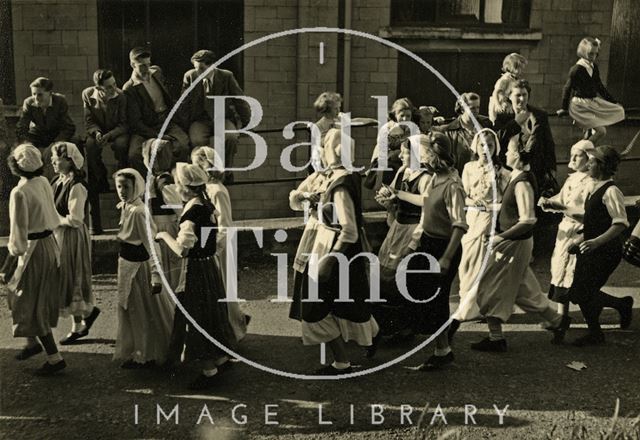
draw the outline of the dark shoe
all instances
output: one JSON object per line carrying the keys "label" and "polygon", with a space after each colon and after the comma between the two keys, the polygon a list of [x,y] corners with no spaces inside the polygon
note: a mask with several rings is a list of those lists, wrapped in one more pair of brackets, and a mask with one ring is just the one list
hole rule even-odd
{"label": "dark shoe", "polygon": [[453,319],[448,329],[448,340],[449,344],[451,344],[455,335],[461,324],[461,322],[457,320]]}
{"label": "dark shoe", "polygon": [[605,343],[604,335],[602,332],[594,333],[590,332],[588,334],[574,340],[572,344],[577,347],[582,347],[600,345]]}
{"label": "dark shoe", "polygon": [[28,346],[23,348],[15,357],[16,360],[21,361],[29,359],[29,358],[42,352],[43,348],[41,344],[36,344],[36,345],[29,347]]}
{"label": "dark shoe", "polygon": [[99,308],[94,306],[93,310],[91,312],[84,320],[86,327],[86,331],[88,335],[88,333],[98,316],[100,315],[101,311]]}
{"label": "dark shoe", "polygon": [[54,364],[51,364],[47,362],[43,364],[41,368],[35,371],[35,375],[40,376],[50,376],[62,370],[67,366],[64,359]]}
{"label": "dark shoe", "polygon": [[563,343],[566,333],[568,330],[572,321],[571,317],[567,315],[564,315],[558,327],[549,329],[553,332],[553,338],[551,342],[557,345]]}
{"label": "dark shoe", "polygon": [[379,330],[377,334],[372,340],[372,345],[365,347],[365,351],[364,356],[369,359],[374,357],[377,351],[380,342],[382,338],[382,334]]}
{"label": "dark shoe", "polygon": [[327,366],[320,368],[315,371],[315,375],[333,376],[351,373],[353,369],[350,365],[348,368],[342,369],[338,369],[334,367],[331,365],[327,365]]}
{"label": "dark shoe", "polygon": [[454,356],[453,352],[449,352],[446,356],[440,356],[432,355],[425,363],[421,364],[418,368],[419,371],[433,371],[440,370],[454,361]]}
{"label": "dark shoe", "polygon": [[127,360],[120,365],[120,368],[125,369],[144,369],[146,364],[136,362],[132,360]]}
{"label": "dark shoe", "polygon": [[484,339],[476,343],[471,344],[471,349],[478,351],[489,352],[507,352],[507,344],[505,339],[502,339],[493,341],[488,338],[484,338]]}
{"label": "dark shoe", "polygon": [[623,308],[619,311],[620,317],[620,329],[627,329],[630,327],[632,319],[634,299],[630,296],[627,296],[621,299],[624,303]]}
{"label": "dark shoe", "polygon": [[211,388],[217,385],[219,382],[220,372],[212,376],[205,376],[204,374],[200,374],[197,378],[188,385],[188,389],[194,391],[203,390]]}
{"label": "dark shoe", "polygon": [[59,341],[60,345],[72,345],[78,340],[88,335],[88,329],[86,329],[80,332],[71,332],[69,333]]}

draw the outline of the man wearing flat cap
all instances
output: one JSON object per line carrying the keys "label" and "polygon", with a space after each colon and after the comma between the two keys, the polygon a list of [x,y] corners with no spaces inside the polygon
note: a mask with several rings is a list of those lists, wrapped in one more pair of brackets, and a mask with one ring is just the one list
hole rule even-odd
{"label": "man wearing flat cap", "polygon": [[[124,84],[123,89],[127,97],[127,117],[131,137],[128,157],[130,166],[144,174],[146,170],[142,158],[142,144],[147,139],[157,137],[161,128],[173,106],[174,102],[169,93],[161,68],[151,65],[151,52],[147,49],[138,47],[131,50],[129,54],[130,62],[133,71],[130,79]],[[163,139],[168,140],[172,143],[174,158],[178,160],[187,160],[189,152],[189,142],[187,134],[179,125],[180,121],[176,114],[172,119],[163,135]]]}
{"label": "man wearing flat cap", "polygon": [[[198,83],[190,93],[184,107],[184,117],[189,123],[189,138],[193,147],[208,145],[213,147],[213,142],[211,138],[214,134],[213,120],[214,116],[214,101],[209,97],[218,96],[240,96],[245,95],[231,71],[214,68]],[[227,99],[225,109],[225,130],[233,130],[248,124],[251,114],[250,109],[246,101],[238,99]],[[199,76],[217,61],[215,55],[211,50],[199,50],[192,55],[191,60],[194,68],[186,72],[183,79],[183,92],[195,82]],[[235,154],[237,149],[238,135],[233,133],[226,133],[225,138],[225,167],[232,167]],[[228,183],[231,179],[231,175],[227,172],[224,179]]]}

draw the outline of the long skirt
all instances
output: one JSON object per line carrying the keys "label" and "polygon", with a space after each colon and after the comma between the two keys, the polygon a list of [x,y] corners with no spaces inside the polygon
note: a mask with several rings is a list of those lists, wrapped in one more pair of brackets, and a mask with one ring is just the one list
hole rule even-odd
{"label": "long skirt", "polygon": [[[359,257],[349,264],[348,272],[348,280],[340,280],[339,273],[339,262],[335,263],[328,279],[317,283],[319,302],[303,302],[307,297],[298,297],[291,307],[299,310],[302,321],[302,337],[304,345],[312,345],[329,342],[339,337],[346,341],[352,340],[362,346],[368,346],[372,344],[372,340],[379,330],[378,326],[371,313],[370,306],[365,301],[369,296],[369,284],[366,271],[365,257]],[[360,241],[349,245],[343,254],[349,260],[362,251],[362,245]],[[329,228],[321,227],[318,231],[318,237],[316,241],[322,241],[324,236],[328,237],[327,248],[331,249],[331,232]],[[348,288],[349,299],[353,302],[338,302],[341,287]],[[306,276],[301,280],[303,287],[303,291],[309,291],[309,282],[315,282],[310,276]]]}
{"label": "long skirt", "polygon": [[[408,292],[414,300],[423,302],[415,302],[405,299],[404,306],[404,313],[408,327],[418,334],[432,334],[438,331],[450,317],[450,310],[449,301],[451,285],[456,275],[461,257],[461,249],[458,248],[452,260],[448,273],[444,275],[437,272],[431,273],[423,273],[426,271],[435,269],[425,255],[416,254],[412,257],[407,268],[406,283]],[[417,252],[428,254],[437,260],[442,257],[449,243],[449,239],[436,238],[422,234],[420,246]]]}
{"label": "long skirt", "polygon": [[522,240],[505,240],[494,249],[490,257],[485,271],[478,286],[478,292],[477,299],[481,315],[488,317],[494,317],[506,322],[513,312],[515,304],[526,312],[540,314],[552,308],[550,300],[543,293],[539,283],[529,264],[531,260],[533,247],[533,237]]}
{"label": "long skirt", "polygon": [[[126,361],[131,360],[138,363],[145,363],[151,361],[162,363],[166,360],[173,322],[174,305],[170,297],[164,292],[153,295],[150,289],[151,282],[150,261],[141,263],[131,282],[131,287],[126,305],[119,303],[117,312],[118,320],[118,329],[114,360]],[[119,272],[118,277],[123,275]]]}
{"label": "long skirt", "polygon": [[[223,279],[215,258],[211,256],[206,258],[187,258],[186,277],[183,306],[197,324],[211,337],[224,347],[233,350],[236,344],[236,338],[230,323],[226,303],[218,301],[225,298]],[[186,354],[187,359],[213,360],[218,359],[226,355],[225,351],[218,347],[189,322],[186,340]]]}
{"label": "long skirt", "polygon": [[617,123],[625,119],[625,113],[624,109],[621,105],[610,102],[600,97],[596,97],[591,99],[586,98],[572,97],[569,107],[569,113],[576,123],[583,128],[588,129],[596,127],[609,126]]}
{"label": "long skirt", "polygon": [[[30,337],[45,336],[50,333],[52,328],[56,327],[58,321],[60,302],[58,257],[59,249],[54,237],[51,235],[41,239],[29,241],[27,255],[29,255],[15,289],[9,289],[8,300],[12,316],[14,337]],[[24,261],[25,255],[18,258],[18,266]]]}
{"label": "long skirt", "polygon": [[373,305],[373,314],[384,335],[391,335],[405,328],[407,323],[402,317],[405,299],[398,290],[396,279],[396,274],[399,262],[409,253],[409,245],[412,238],[412,234],[416,227],[415,223],[403,224],[394,219],[378,253],[380,268],[381,296],[386,302]]}
{"label": "long skirt", "polygon": [[573,282],[567,294],[569,300],[576,304],[587,302],[594,296],[598,294],[607,281],[609,277],[615,270],[619,264],[622,258],[622,244],[620,239],[617,238],[600,247],[594,252],[586,254],[578,254],[576,260],[576,264]]}
{"label": "long skirt", "polygon": [[66,227],[60,227],[55,234],[61,247],[60,266],[60,289],[62,297],[61,310],[62,317],[70,315],[83,317],[93,308],[95,301],[92,291],[91,278],[92,274],[91,261],[91,242],[87,226],[84,224],[78,228]]}
{"label": "long skirt", "polygon": [[480,312],[477,303],[477,297],[478,285],[482,276],[483,267],[486,257],[486,248],[485,235],[490,231],[492,222],[492,212],[488,211],[468,210],[466,217],[469,229],[461,239],[462,255],[458,272],[459,276],[459,287],[460,303],[458,309],[453,313],[453,318],[460,321],[466,321],[476,319],[480,317]]}
{"label": "long skirt", "polygon": [[[162,267],[162,271],[172,289],[174,292],[178,285],[182,263],[182,258],[170,249],[163,239],[159,244],[160,253],[159,257]],[[154,215],[153,219],[158,232],[167,232],[173,237],[177,237],[179,231],[179,227],[177,219],[174,215]],[[163,285],[163,293],[167,292]],[[154,264],[153,260],[149,260],[151,264]]]}
{"label": "long skirt", "polygon": [[565,216],[559,225],[555,245],[551,259],[551,288],[549,297],[554,301],[559,302],[565,302],[568,289],[572,284],[577,260],[575,255],[569,254],[569,249],[574,242],[582,235],[580,231],[582,227],[582,223]]}

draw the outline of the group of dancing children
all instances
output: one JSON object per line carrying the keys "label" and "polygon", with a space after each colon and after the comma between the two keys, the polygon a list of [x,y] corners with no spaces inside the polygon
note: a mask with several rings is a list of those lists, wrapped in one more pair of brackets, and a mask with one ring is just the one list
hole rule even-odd
{"label": "group of dancing children", "polygon": [[[388,233],[378,253],[383,303],[370,303],[366,259],[356,258],[348,267],[348,283],[341,285],[339,262],[327,254],[340,253],[348,259],[370,249],[363,222],[362,187],[375,188],[380,147],[376,146],[364,181],[343,164],[344,157],[354,157],[354,140],[342,138],[339,119],[341,100],[337,93],[325,92],[315,102],[321,136],[319,154],[311,159],[316,169],[288,196],[292,210],[311,210],[293,262],[294,288],[290,317],[300,321],[302,340],[305,345],[328,344],[334,361],[314,372],[320,375],[338,375],[353,372],[345,344],[351,340],[364,347],[365,356],[373,358],[383,337],[391,344],[403,343],[420,334],[436,334],[433,352],[418,368],[424,371],[439,370],[453,362],[452,340],[462,322],[485,319],[489,335],[470,347],[479,351],[506,352],[507,344],[502,328],[516,307],[535,316],[553,335],[553,343],[562,343],[572,321],[567,312],[570,301],[578,305],[588,325],[588,333],[573,342],[578,346],[604,343],[599,317],[604,306],[618,310],[622,329],[631,325],[633,298],[616,298],[600,290],[622,258],[621,233],[629,226],[622,193],[613,181],[621,156],[611,147],[594,145],[605,134],[605,127],[624,119],[624,112],[602,85],[595,62],[600,42],[586,37],[578,47],[579,58],[564,89],[563,108],[587,134],[571,148],[570,175],[557,195],[541,197],[532,167],[540,153],[536,144],[528,141],[528,112],[519,114],[512,91],[521,86],[527,59],[518,54],[508,55],[489,104],[490,118],[466,118],[457,126],[466,149],[455,151],[447,131],[433,126],[438,110],[427,105],[416,109],[406,97],[394,102],[385,131],[389,168],[382,173],[375,199],[388,211]],[[137,169],[121,168],[113,175],[120,209],[117,291],[117,337],[114,357],[126,370],[158,366],[173,372],[185,361],[201,361],[201,372],[190,384],[191,389],[213,388],[231,361],[226,349],[234,349],[246,334],[249,319],[236,304],[220,301],[235,280],[226,278],[226,265],[236,259],[225,246],[225,228],[232,225],[231,200],[222,180],[224,167],[215,150],[205,145],[191,151],[191,163],[176,162],[167,140],[151,139],[143,143],[142,157],[152,179],[147,183]],[[51,161],[56,175],[51,182],[42,176],[44,163],[40,150],[27,142],[16,147],[9,158],[10,170],[21,179],[11,193],[9,252],[14,262],[4,265],[15,337],[27,338],[16,358],[23,361],[45,350],[48,359],[36,374],[51,375],[67,367],[51,334],[60,316],[72,316],[72,328],[59,344],[72,344],[86,336],[100,313],[91,290],[91,243],[87,226],[87,189],[81,152],[72,142],[57,142],[51,148]],[[537,215],[544,210],[562,214],[552,260],[551,290],[545,294],[530,266]],[[449,299],[454,278],[459,278],[460,307],[451,315]],[[515,121],[522,130],[504,142],[499,133]],[[305,301],[313,284],[321,301]],[[459,101],[460,114],[469,115],[469,100]],[[412,135],[405,122],[415,122],[421,133]],[[149,205],[144,204],[145,187],[149,188]],[[347,287],[350,301],[340,301]],[[373,121],[356,117],[354,124]],[[178,301],[174,302],[166,286],[170,287]]]}

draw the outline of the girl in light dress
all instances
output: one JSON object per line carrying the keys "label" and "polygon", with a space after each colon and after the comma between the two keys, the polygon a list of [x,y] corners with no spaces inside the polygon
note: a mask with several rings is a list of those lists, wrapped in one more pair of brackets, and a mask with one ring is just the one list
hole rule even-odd
{"label": "girl in light dress", "polygon": [[459,268],[459,281],[460,305],[452,316],[453,320],[449,330],[450,339],[455,334],[461,322],[468,321],[480,318],[479,308],[476,301],[477,287],[483,271],[483,265],[486,259],[486,235],[490,233],[493,219],[501,201],[505,189],[509,181],[509,172],[499,162],[500,144],[496,133],[492,130],[487,128],[480,131],[474,136],[471,146],[477,159],[467,163],[463,169],[462,182],[466,195],[466,219],[469,229],[461,240],[462,250],[461,262]]}
{"label": "girl in light dress", "polygon": [[[222,162],[213,148],[206,146],[202,146],[192,150],[191,157],[192,163],[201,167],[209,176],[209,181],[206,185],[206,191],[215,209],[215,214],[218,228],[216,238],[217,244],[216,255],[222,274],[223,281],[227,292],[237,292],[237,257],[234,253],[233,247],[227,248],[227,228],[233,226],[232,207],[229,192],[222,182],[223,173]],[[239,343],[247,334],[247,327],[250,321],[251,317],[243,312],[240,307],[239,302],[233,301],[227,303],[230,324]],[[232,277],[228,279],[228,271]]]}
{"label": "girl in light dress", "polygon": [[16,356],[16,360],[25,360],[45,350],[48,361],[36,371],[36,375],[51,375],[65,368],[66,363],[58,351],[52,332],[57,324],[60,304],[59,275],[59,249],[52,232],[59,226],[59,218],[54,202],[52,189],[46,178],[42,176],[43,163],[40,151],[31,144],[21,144],[14,149],[8,161],[10,172],[21,179],[11,192],[9,203],[10,233],[7,247],[10,255],[17,258],[11,272],[5,275],[9,290],[8,301],[12,316],[13,336],[27,338],[27,344]]}
{"label": "girl in light dress", "polygon": [[537,197],[537,185],[534,174],[530,171],[531,152],[514,136],[509,143],[506,157],[508,166],[512,169],[509,182],[504,192],[496,226],[496,232],[487,243],[491,252],[490,256],[477,288],[477,301],[481,315],[486,317],[490,336],[470,346],[473,350],[493,352],[507,352],[506,340],[502,332],[502,325],[513,313],[514,305],[518,305],[522,310],[536,316],[540,321],[549,323],[548,329],[554,332],[554,341],[561,341],[570,324],[570,318],[557,313],[556,308],[542,292],[540,285],[530,266],[533,246],[533,231],[536,222],[535,209],[535,201]]}
{"label": "girl in light dress", "polygon": [[563,89],[562,108],[557,112],[560,117],[569,114],[578,125],[585,130],[585,136],[594,144],[606,135],[606,127],[617,123],[625,119],[625,113],[624,109],[607,90],[601,80],[598,66],[595,62],[598,57],[601,43],[599,39],[591,37],[585,37],[580,42],[577,49],[578,62],[569,70],[569,77]]}
{"label": "girl in light dress", "polygon": [[563,212],[563,217],[558,227],[558,232],[551,260],[551,284],[549,294],[549,298],[559,304],[558,309],[561,314],[568,315],[569,311],[569,301],[567,297],[567,292],[573,281],[576,261],[575,253],[570,252],[570,248],[582,237],[584,206],[585,201],[588,196],[592,180],[587,172],[588,157],[586,153],[594,148],[593,142],[586,140],[581,140],[571,147],[569,169],[575,170],[568,177],[558,194],[549,198],[541,197],[538,204],[545,212]]}
{"label": "girl in light dress", "polygon": [[612,147],[602,146],[588,151],[588,174],[594,180],[584,205],[583,232],[582,239],[577,239],[572,251],[577,254],[573,282],[567,294],[568,300],[579,305],[588,327],[588,333],[576,339],[573,344],[581,347],[602,344],[605,338],[600,326],[599,318],[603,308],[608,307],[616,309],[620,314],[622,328],[626,328],[630,325],[632,316],[633,298],[629,296],[622,298],[615,297],[606,293],[601,290],[610,276],[617,267],[622,257],[622,234],[629,225],[624,204],[624,196],[612,179],[622,158]]}
{"label": "girl in light dress", "polygon": [[494,85],[494,89],[489,101],[489,117],[494,126],[495,130],[498,131],[514,118],[514,112],[509,97],[511,86],[521,79],[528,62],[525,57],[517,53],[511,53],[504,58],[502,66],[503,74]]}
{"label": "girl in light dress", "polygon": [[[227,349],[234,349],[236,340],[228,318],[227,302],[221,301],[226,298],[223,278],[216,257],[216,246],[217,224],[213,206],[207,194],[206,185],[209,181],[209,175],[198,165],[180,163],[176,164],[176,182],[183,201],[185,205],[180,220],[180,230],[175,238],[167,232],[159,232],[155,239],[164,241],[173,251],[184,259],[182,275],[177,291],[184,293],[181,298],[184,309],[208,336]],[[207,389],[218,384],[220,374],[229,364],[229,357],[221,347],[215,344],[190,322],[186,338],[186,355],[188,359],[196,359],[202,361],[201,374],[189,384],[189,388],[195,390]]]}
{"label": "girl in light dress", "polygon": [[[321,196],[323,222],[319,225],[312,252],[317,258],[308,262],[308,272],[311,279],[304,283],[317,283],[319,302],[302,302],[305,298],[299,298],[291,307],[297,309],[302,321],[302,337],[304,345],[314,345],[326,343],[333,354],[334,362],[316,371],[319,375],[338,375],[350,373],[352,369],[345,347],[345,342],[353,340],[361,346],[368,347],[369,356],[374,355],[376,346],[374,339],[378,334],[379,328],[365,300],[370,295],[365,263],[362,258],[357,258],[349,265],[348,282],[340,282],[339,273],[335,258],[326,256],[329,252],[342,253],[348,260],[362,251],[364,239],[362,227],[362,217],[360,179],[358,174],[347,171],[342,164],[342,149],[351,147],[350,152],[353,158],[353,140],[342,141],[340,130],[332,129],[327,133],[323,150],[323,162],[328,169],[327,174],[326,189]],[[342,288],[347,288],[351,302],[336,301]],[[335,225],[332,209],[336,211],[337,223]]]}
{"label": "girl in light dress", "polygon": [[56,229],[54,234],[61,249],[60,271],[62,300],[61,307],[63,316],[73,315],[73,326],[70,333],[60,340],[60,345],[69,345],[88,335],[89,331],[100,311],[95,305],[91,282],[92,271],[91,264],[91,242],[88,228],[85,221],[88,217],[87,188],[82,169],[84,162],[84,158],[75,144],[67,142],[58,142],[52,145],[52,165],[56,175],[51,182],[57,211],[60,217],[60,226]]}
{"label": "girl in light dress", "polygon": [[[392,190],[383,185],[376,195],[376,199],[387,211],[392,213],[390,228],[378,253],[380,268],[381,291],[387,302],[379,304],[374,307],[374,315],[381,328],[382,334],[392,337],[386,342],[393,344],[398,344],[412,339],[414,335],[407,319],[402,313],[405,300],[398,291],[396,280],[396,274],[399,262],[405,256],[415,228],[420,219],[422,208],[422,200],[431,177],[423,165],[426,158],[426,149],[420,144],[420,157],[413,161],[420,166],[416,169],[411,169],[411,162],[412,150],[408,142],[401,146],[401,158],[404,164],[398,171],[391,185]],[[401,200],[394,196],[393,191],[403,191],[409,194],[417,196],[409,201]]]}
{"label": "girl in light dress", "polygon": [[[118,303],[117,307],[118,327],[114,360],[121,362],[121,367],[127,369],[149,367],[164,362],[167,355],[173,320],[173,311],[174,305],[167,293],[162,291],[162,286],[150,258],[150,250],[154,243],[149,241],[144,204],[142,200],[144,196],[145,186],[142,176],[133,168],[126,168],[117,171],[114,175],[117,194],[121,201],[118,206],[121,210],[120,226],[117,236],[120,246],[118,262]],[[150,223],[152,238],[155,234],[155,226],[152,221]],[[160,250],[156,247],[156,255],[161,255]]]}

